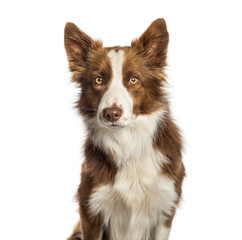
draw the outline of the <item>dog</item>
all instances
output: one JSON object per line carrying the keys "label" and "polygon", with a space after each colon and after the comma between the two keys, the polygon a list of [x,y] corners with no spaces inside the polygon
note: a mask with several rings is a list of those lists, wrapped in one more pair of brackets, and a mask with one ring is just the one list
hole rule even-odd
{"label": "dog", "polygon": [[183,142],[181,134],[171,115],[168,98],[165,90],[166,78],[165,70],[169,37],[165,20],[157,18],[140,37],[132,41],[130,46],[103,47],[102,42],[93,39],[72,23],[67,23],[65,27],[64,42],[69,64],[69,68],[72,73],[72,79],[81,89],[80,97],[77,103],[77,107],[83,119],[87,132],[84,150],[85,159],[82,166],[81,181],[77,194],[79,205],[80,220],[68,240],[168,240],[173,218],[182,195],[182,183],[185,175],[185,171],[182,159]]}

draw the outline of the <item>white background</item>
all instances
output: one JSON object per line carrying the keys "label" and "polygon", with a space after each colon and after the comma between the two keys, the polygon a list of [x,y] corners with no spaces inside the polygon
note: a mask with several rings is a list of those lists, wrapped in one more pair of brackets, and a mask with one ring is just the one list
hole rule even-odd
{"label": "white background", "polygon": [[174,1],[75,1],[68,1],[1,1],[0,6],[0,162],[0,239],[9,240],[16,239],[33,240],[63,240],[67,238],[78,219],[77,208],[74,197],[78,185],[82,158],[81,147],[85,133],[81,121],[73,107],[73,103],[77,97],[78,90],[70,81],[70,75],[63,42],[63,32],[66,21],[73,22],[95,39],[103,39],[104,46],[121,45],[129,45],[131,40],[139,36],[154,19],[161,17],[166,19],[170,37],[167,72],[169,76],[170,90],[173,114],[183,131],[186,142],[186,152],[183,156],[187,171],[187,176],[184,186],[184,200],[176,215],[170,240],[215,240],[242,240],[241,228],[242,204],[241,186],[242,182],[242,126],[241,104],[242,100],[242,18],[240,1],[188,1],[184,0]]}

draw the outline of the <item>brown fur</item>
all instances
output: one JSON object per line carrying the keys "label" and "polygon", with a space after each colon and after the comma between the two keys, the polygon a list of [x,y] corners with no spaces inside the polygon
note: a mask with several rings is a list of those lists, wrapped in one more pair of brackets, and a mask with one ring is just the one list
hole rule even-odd
{"label": "brown fur", "polygon": [[[152,23],[142,36],[131,43],[131,47],[123,47],[103,48],[101,41],[95,41],[88,36],[72,23],[67,23],[65,30],[65,46],[69,62],[70,71],[73,73],[72,78],[74,82],[78,83],[82,90],[77,106],[86,123],[91,118],[96,117],[98,105],[102,96],[109,87],[112,77],[112,73],[110,61],[107,55],[112,48],[116,51],[122,49],[125,53],[125,61],[123,65],[123,84],[127,89],[134,102],[133,111],[134,115],[146,114],[150,114],[160,109],[166,110],[166,114],[163,121],[160,124],[154,137],[154,148],[161,152],[170,162],[162,166],[161,172],[167,176],[175,182],[175,186],[178,196],[177,205],[181,197],[181,192],[182,182],[185,175],[185,171],[182,161],[182,139],[179,130],[171,118],[167,97],[163,88],[165,80],[165,71],[167,50],[169,37],[164,19],[158,19]],[[97,240],[102,226],[102,218],[100,215],[93,217],[89,210],[88,201],[91,194],[102,185],[114,182],[116,174],[118,170],[110,154],[105,152],[99,147],[94,145],[91,139],[91,134],[90,130],[85,145],[85,160],[82,167],[81,182],[78,190],[77,197],[79,203],[81,220],[76,226],[72,235],[68,240],[76,240],[81,233],[84,240]],[[97,76],[101,76],[103,80],[102,86],[96,85],[94,80]],[[173,214],[169,216],[165,226],[170,227],[175,213],[175,208]],[[103,235],[102,240],[109,240],[108,229],[103,229]],[[132,77],[136,77],[138,81],[135,85],[131,85],[128,80]]]}
{"label": "brown fur", "polygon": [[77,198],[80,204],[80,212],[82,223],[83,235],[88,239],[97,239],[100,231],[101,223],[101,216],[96,217],[92,217],[89,211],[88,206],[88,201],[90,196],[97,187],[114,181],[114,179],[117,170],[111,158],[99,148],[94,146],[90,138],[88,138],[85,145],[85,162],[83,163],[81,176],[82,182],[79,187],[77,195]]}
{"label": "brown fur", "polygon": [[[182,160],[182,148],[183,150],[182,142],[182,138],[179,130],[175,123],[172,121],[171,116],[167,114],[166,118],[162,124],[160,124],[156,133],[154,140],[154,147],[160,150],[168,160],[170,161],[162,166],[162,173],[164,174],[174,181],[177,194],[178,195],[177,204],[178,205],[180,201],[182,193],[182,183],[184,179],[185,175],[185,169]],[[166,223],[166,227],[171,227],[172,221],[174,217],[175,213],[175,208],[172,215],[168,219]]]}

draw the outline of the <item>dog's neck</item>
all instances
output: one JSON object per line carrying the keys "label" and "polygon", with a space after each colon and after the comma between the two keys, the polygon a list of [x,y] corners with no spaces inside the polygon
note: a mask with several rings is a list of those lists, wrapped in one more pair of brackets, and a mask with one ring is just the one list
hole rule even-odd
{"label": "dog's neck", "polygon": [[112,155],[118,167],[119,166],[126,163],[130,164],[131,162],[134,163],[138,161],[144,160],[148,158],[155,158],[154,154],[157,154],[153,147],[153,142],[155,133],[157,129],[158,124],[162,124],[163,119],[165,114],[165,110],[161,110],[148,115],[137,116],[130,125],[124,128],[117,130],[112,130],[98,126],[98,125],[95,119],[88,122],[88,129],[90,133],[93,143],[97,146],[101,148],[106,152]]}

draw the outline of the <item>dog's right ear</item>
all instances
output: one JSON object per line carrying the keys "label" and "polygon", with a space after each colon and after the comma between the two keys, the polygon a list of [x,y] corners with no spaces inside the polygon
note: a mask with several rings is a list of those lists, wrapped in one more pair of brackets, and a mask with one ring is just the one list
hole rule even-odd
{"label": "dog's right ear", "polygon": [[69,62],[69,67],[72,72],[86,68],[85,67],[85,63],[87,59],[88,55],[90,51],[102,46],[102,43],[98,41],[95,41],[90,37],[78,28],[75,24],[68,22],[65,27],[64,36],[64,42]]}

